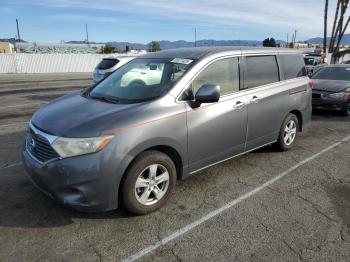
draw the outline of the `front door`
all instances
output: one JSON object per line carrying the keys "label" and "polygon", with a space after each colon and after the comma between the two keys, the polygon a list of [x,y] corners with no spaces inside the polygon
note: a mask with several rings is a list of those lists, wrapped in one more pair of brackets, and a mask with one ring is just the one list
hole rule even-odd
{"label": "front door", "polygon": [[189,101],[187,105],[188,109],[187,115],[188,139],[189,171],[193,172],[210,165],[231,157],[244,151],[246,135],[247,115],[247,99],[244,91],[240,91],[240,81],[239,57],[232,58],[225,58],[215,61],[210,64],[196,77],[191,86],[194,95],[203,84],[212,84],[219,85],[221,96],[218,103],[204,104],[197,108],[192,108]]}

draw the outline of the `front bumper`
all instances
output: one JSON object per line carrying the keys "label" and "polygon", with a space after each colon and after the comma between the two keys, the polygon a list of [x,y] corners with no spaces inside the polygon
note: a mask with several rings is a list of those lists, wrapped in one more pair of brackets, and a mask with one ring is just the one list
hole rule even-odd
{"label": "front bumper", "polygon": [[62,159],[53,160],[43,164],[37,161],[27,150],[25,146],[22,151],[22,161],[30,179],[34,184],[38,188],[57,202],[76,210],[84,212],[102,212],[112,210],[118,208],[118,181],[116,172],[103,161],[103,155],[101,152],[93,154]]}
{"label": "front bumper", "polygon": [[312,103],[313,109],[320,109],[337,110],[341,110],[349,103],[343,100],[342,101],[327,99],[316,99],[314,98]]}

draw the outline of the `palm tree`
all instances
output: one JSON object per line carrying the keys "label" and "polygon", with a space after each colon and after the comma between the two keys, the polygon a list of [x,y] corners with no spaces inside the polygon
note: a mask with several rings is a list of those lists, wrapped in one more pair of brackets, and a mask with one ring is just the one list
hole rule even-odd
{"label": "palm tree", "polygon": [[347,27],[348,25],[348,21],[345,26],[343,26],[344,22],[344,18],[347,8],[348,8],[349,0],[339,0],[341,3],[341,12],[338,23],[337,34],[337,44],[335,48],[332,50],[336,52],[340,50],[339,49],[340,43]]}
{"label": "palm tree", "polygon": [[329,52],[332,52],[333,51],[333,47],[335,42],[335,31],[337,23],[339,12],[340,5],[341,1],[338,0],[337,3],[336,11],[335,13],[335,17],[333,23],[332,31],[329,45]]}
{"label": "palm tree", "polygon": [[339,50],[341,41],[343,37],[350,22],[350,16],[346,15],[346,14],[350,0],[337,0],[337,5],[335,13],[335,15],[333,23],[332,32],[329,45],[329,52],[332,53],[332,61],[334,62],[336,58],[337,53]]}

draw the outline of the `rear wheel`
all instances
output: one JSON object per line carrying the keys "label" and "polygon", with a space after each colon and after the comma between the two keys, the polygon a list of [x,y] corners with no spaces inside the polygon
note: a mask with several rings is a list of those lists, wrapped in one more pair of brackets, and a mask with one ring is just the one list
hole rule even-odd
{"label": "rear wheel", "polygon": [[127,171],[126,177],[122,187],[122,199],[125,208],[132,213],[138,215],[142,215],[150,213],[162,207],[168,200],[176,184],[176,169],[174,163],[166,154],[156,151],[145,151],[138,156]]}
{"label": "rear wheel", "polygon": [[288,114],[283,123],[280,130],[278,140],[276,143],[277,148],[282,151],[286,151],[292,148],[296,140],[298,134],[299,126],[299,122],[297,117],[293,114]]}

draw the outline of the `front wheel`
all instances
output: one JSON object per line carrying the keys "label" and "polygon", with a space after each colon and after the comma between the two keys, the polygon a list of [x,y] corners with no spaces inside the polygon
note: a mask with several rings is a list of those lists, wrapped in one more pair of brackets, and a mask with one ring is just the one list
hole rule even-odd
{"label": "front wheel", "polygon": [[162,207],[168,200],[175,186],[177,177],[174,163],[167,155],[158,151],[145,151],[138,156],[127,171],[125,180],[122,186],[122,200],[125,208],[130,212],[137,215],[142,215],[150,213]]}
{"label": "front wheel", "polygon": [[282,151],[287,151],[292,148],[296,140],[298,134],[299,126],[299,122],[297,117],[293,114],[288,114],[283,123],[280,130],[278,140],[276,143],[277,148]]}

